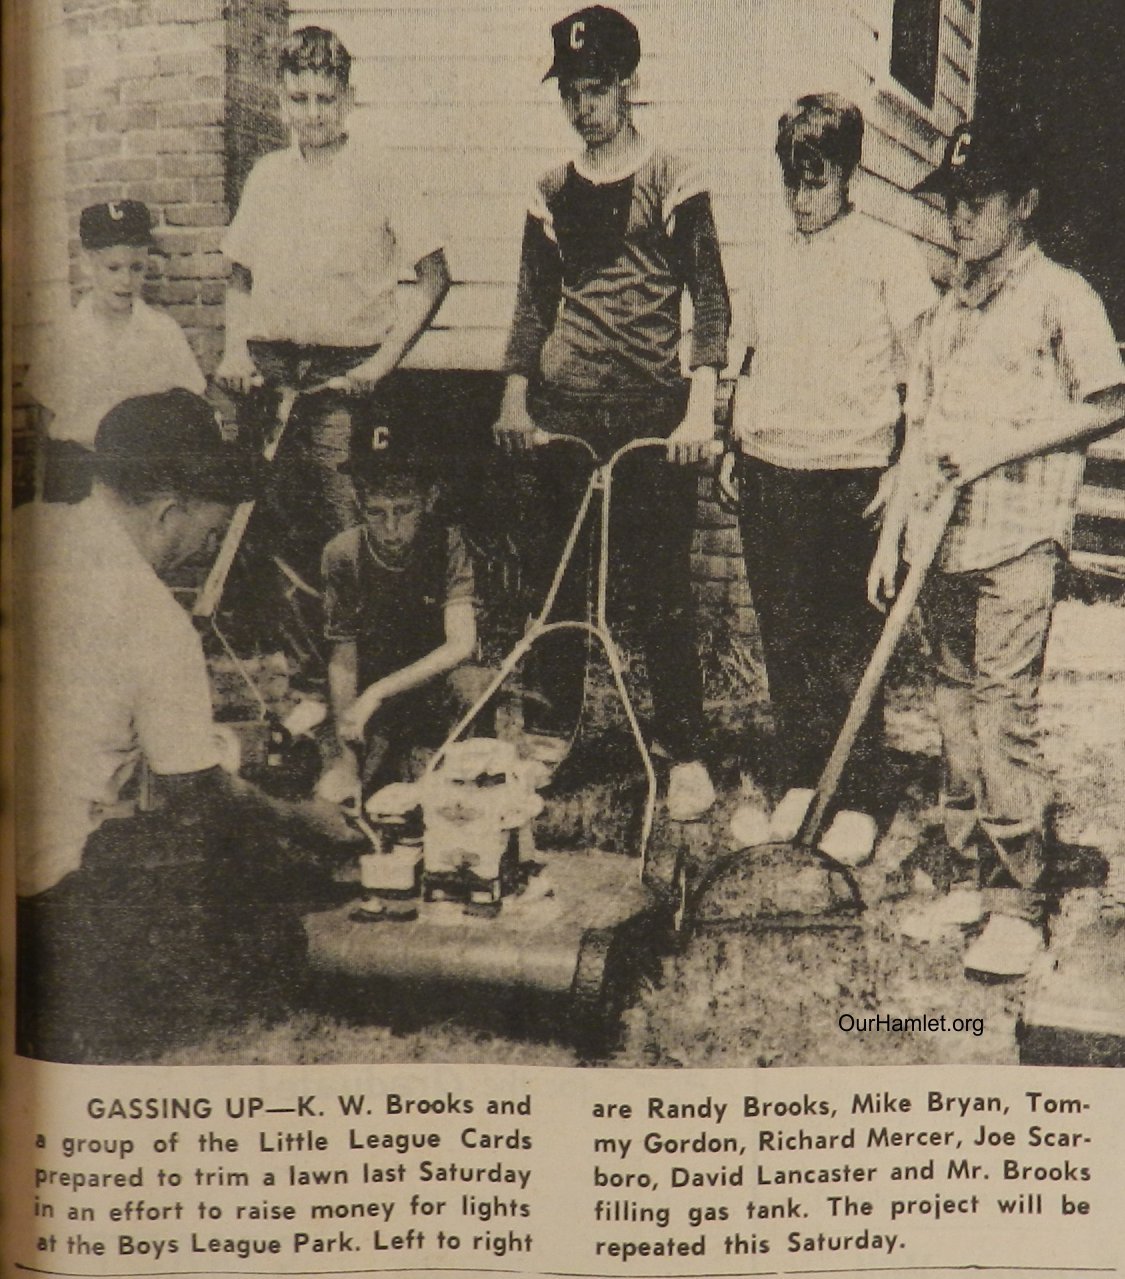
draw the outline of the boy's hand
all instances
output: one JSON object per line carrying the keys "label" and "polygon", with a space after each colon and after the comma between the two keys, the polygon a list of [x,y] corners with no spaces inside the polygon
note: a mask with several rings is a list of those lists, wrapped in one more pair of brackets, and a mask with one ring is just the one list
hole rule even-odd
{"label": "boy's hand", "polygon": [[493,427],[493,433],[496,444],[507,454],[516,455],[534,449],[538,443],[538,433],[536,425],[524,405],[509,405],[506,401],[502,406],[500,415]]}
{"label": "boy's hand", "polygon": [[351,750],[344,750],[323,772],[315,788],[315,797],[327,803],[338,805],[359,802],[361,786],[357,760]]}
{"label": "boy's hand", "polygon": [[255,387],[261,384],[262,380],[248,352],[243,348],[225,352],[215,374],[215,379],[222,387],[234,393],[245,394]]}
{"label": "boy's hand", "polygon": [[365,695],[357,699],[337,720],[337,735],[341,742],[350,745],[363,745],[367,723],[379,708],[382,699]]}
{"label": "boy's hand", "polygon": [[688,464],[710,458],[713,454],[716,438],[713,416],[703,413],[697,414],[689,413],[667,438],[667,457],[671,463]]}
{"label": "boy's hand", "polygon": [[372,392],[394,367],[381,357],[381,351],[377,353],[347,372],[343,380],[349,390],[353,393],[360,394]]}
{"label": "boy's hand", "polygon": [[888,604],[896,595],[902,533],[901,529],[893,531],[883,528],[867,578],[867,597],[870,604],[881,612],[885,612]]}

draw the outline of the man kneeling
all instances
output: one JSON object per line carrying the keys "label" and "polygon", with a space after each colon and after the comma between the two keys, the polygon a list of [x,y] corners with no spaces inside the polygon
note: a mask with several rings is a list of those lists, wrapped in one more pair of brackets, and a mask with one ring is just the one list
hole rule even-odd
{"label": "man kneeling", "polygon": [[[191,561],[210,557],[235,502],[252,495],[256,480],[254,460],[227,443],[207,401],[184,389],[124,400],[105,416],[96,432],[91,496],[75,506],[30,504],[13,518],[15,655],[20,751],[15,765],[18,911],[17,1047],[23,1054],[70,1062],[120,1061],[154,1056],[223,1022],[281,1007],[302,962],[304,942],[294,898],[309,887],[308,873],[290,841],[327,852],[354,839],[334,808],[314,803],[289,804],[269,798],[219,767],[224,748],[213,724],[208,674],[199,637],[165,582]],[[142,760],[154,779],[155,810],[135,811]]]}

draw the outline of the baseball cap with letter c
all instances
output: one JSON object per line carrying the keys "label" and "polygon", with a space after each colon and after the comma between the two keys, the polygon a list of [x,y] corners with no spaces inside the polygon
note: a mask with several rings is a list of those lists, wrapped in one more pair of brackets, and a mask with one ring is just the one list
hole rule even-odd
{"label": "baseball cap with letter c", "polygon": [[618,11],[601,5],[594,5],[577,11],[553,25],[551,31],[554,47],[554,60],[543,81],[553,78],[572,79],[585,75],[595,76],[614,75],[623,80],[631,75],[640,61],[641,52],[638,32],[633,23]]}

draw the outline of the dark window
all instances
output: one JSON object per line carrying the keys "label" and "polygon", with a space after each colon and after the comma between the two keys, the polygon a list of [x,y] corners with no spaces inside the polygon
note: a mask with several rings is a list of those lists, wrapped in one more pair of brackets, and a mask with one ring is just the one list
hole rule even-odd
{"label": "dark window", "polygon": [[890,74],[919,101],[931,108],[935,103],[939,40],[941,27],[941,0],[894,0],[890,63]]}

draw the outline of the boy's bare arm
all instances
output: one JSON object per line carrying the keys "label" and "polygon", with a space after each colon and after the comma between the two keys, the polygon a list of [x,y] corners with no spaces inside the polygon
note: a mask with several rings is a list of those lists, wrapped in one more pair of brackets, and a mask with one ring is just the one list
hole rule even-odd
{"label": "boy's bare arm", "polygon": [[335,642],[329,658],[328,669],[329,699],[334,722],[338,725],[342,717],[355,701],[358,693],[358,661],[356,640]]}
{"label": "boy's bare arm", "polygon": [[1041,419],[989,432],[983,431],[972,437],[947,446],[936,459],[945,477],[958,485],[968,484],[1000,466],[1057,450],[1089,444],[1119,429],[1125,421],[1125,383],[1095,393],[1065,413],[1047,415]]}
{"label": "boy's bare arm", "polygon": [[471,598],[448,602],[444,611],[445,642],[416,661],[366,687],[337,721],[340,740],[352,742],[361,741],[368,721],[384,703],[394,697],[419,687],[451,671],[473,655],[477,641],[475,610]]}
{"label": "boy's bare arm", "polygon": [[232,265],[232,271],[225,298],[225,338],[224,353],[216,372],[216,380],[229,390],[240,393],[248,392],[257,380],[257,372],[248,352],[249,305],[253,279],[250,270],[235,261]]}
{"label": "boy's bare arm", "polygon": [[448,293],[452,280],[444,250],[438,249],[415,264],[416,286],[401,302],[396,320],[375,354],[347,374],[347,381],[360,391],[369,391],[398,366],[431,322]]}

